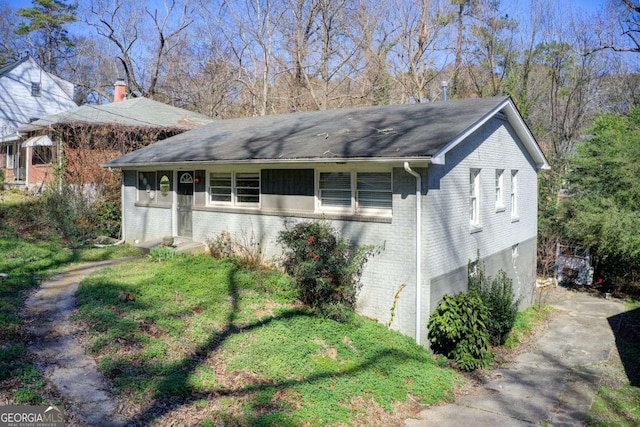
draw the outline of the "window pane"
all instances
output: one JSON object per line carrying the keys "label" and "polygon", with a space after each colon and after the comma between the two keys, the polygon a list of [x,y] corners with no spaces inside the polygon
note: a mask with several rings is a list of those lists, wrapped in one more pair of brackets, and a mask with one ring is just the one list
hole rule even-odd
{"label": "window pane", "polygon": [[328,173],[320,173],[320,180],[319,184],[320,188],[320,198],[322,206],[348,208],[351,206],[351,172]]}
{"label": "window pane", "polygon": [[358,205],[359,209],[392,209],[392,184],[391,173],[379,172],[380,173],[366,172],[357,174],[357,187],[358,191],[357,195]]}
{"label": "window pane", "polygon": [[210,197],[212,202],[231,202],[232,182],[231,173],[211,173],[210,176]]}
{"label": "window pane", "polygon": [[260,185],[259,173],[236,173],[236,199],[238,203],[259,203]]}
{"label": "window pane", "polygon": [[320,173],[320,189],[342,189],[350,191],[351,187],[351,174],[348,172],[344,173]]}
{"label": "window pane", "polygon": [[389,192],[381,192],[359,191],[358,196],[358,207],[363,208],[392,209],[392,194]]}

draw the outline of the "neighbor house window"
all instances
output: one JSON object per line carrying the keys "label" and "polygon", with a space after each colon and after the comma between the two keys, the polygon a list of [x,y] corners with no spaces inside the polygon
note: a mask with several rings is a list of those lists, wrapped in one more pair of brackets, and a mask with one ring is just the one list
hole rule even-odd
{"label": "neighbor house window", "polygon": [[31,95],[34,97],[39,97],[41,94],[41,84],[37,82],[32,82],[31,85]]}
{"label": "neighbor house window", "polygon": [[380,213],[385,215],[390,214],[392,207],[392,174],[388,172],[320,172],[318,178],[318,196],[320,209],[346,211],[351,213],[372,214]]}
{"label": "neighbor house window", "polygon": [[511,193],[510,197],[511,207],[511,218],[517,218],[518,216],[518,170],[511,170]]}
{"label": "neighbor house window", "polygon": [[53,147],[49,146],[36,146],[32,148],[32,157],[31,161],[32,165],[41,165],[48,164],[52,163],[54,156],[54,151]]}
{"label": "neighbor house window", "polygon": [[495,175],[495,187],[496,205],[496,209],[499,210],[504,208],[504,170],[500,169],[497,169]]}
{"label": "neighbor house window", "polygon": [[15,166],[15,146],[11,144],[8,144],[6,150],[6,168],[9,169],[13,169]]}
{"label": "neighbor house window", "polygon": [[469,186],[470,204],[470,220],[471,226],[476,227],[480,225],[480,169],[471,169],[470,174]]}
{"label": "neighbor house window", "polygon": [[212,204],[237,205],[249,205],[254,206],[259,204],[260,200],[260,172],[216,172],[209,175],[209,199]]}

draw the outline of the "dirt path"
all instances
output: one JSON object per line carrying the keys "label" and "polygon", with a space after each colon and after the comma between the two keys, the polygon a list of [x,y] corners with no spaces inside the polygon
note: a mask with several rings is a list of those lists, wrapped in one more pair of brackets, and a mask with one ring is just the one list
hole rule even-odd
{"label": "dirt path", "polygon": [[417,419],[408,419],[404,425],[413,427],[470,425],[477,426],[578,426],[583,425],[602,377],[604,362],[608,359],[615,342],[614,333],[608,319],[623,311],[623,304],[618,301],[608,300],[559,288],[552,291],[548,302],[556,308],[548,328],[538,337],[534,348],[515,357],[513,361],[498,369],[487,372],[482,385],[472,393],[457,398],[455,403],[426,409],[419,414]]}
{"label": "dirt path", "polygon": [[29,351],[35,356],[38,367],[44,371],[44,376],[55,385],[61,395],[71,404],[76,416],[91,425],[116,426],[124,424],[125,420],[116,415],[119,411],[117,404],[108,394],[105,380],[98,371],[94,360],[85,354],[84,349],[74,340],[70,317],[75,306],[75,293],[81,280],[89,274],[101,268],[128,261],[120,259],[84,264],[67,269],[45,281],[33,295],[27,298],[25,305],[25,316],[34,340],[29,345]]}

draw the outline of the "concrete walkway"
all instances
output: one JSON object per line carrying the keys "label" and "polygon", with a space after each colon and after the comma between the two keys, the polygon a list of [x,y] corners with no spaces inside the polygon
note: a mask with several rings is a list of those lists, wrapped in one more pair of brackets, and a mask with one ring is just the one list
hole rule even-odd
{"label": "concrete walkway", "polygon": [[613,332],[607,318],[623,311],[622,302],[598,298],[585,294],[558,288],[550,290],[548,302],[556,308],[548,327],[538,338],[532,350],[519,354],[511,362],[496,370],[486,372],[481,385],[470,393],[456,398],[456,403],[424,409],[415,419],[406,420],[404,425],[414,427],[437,426],[578,426],[583,425],[601,379],[603,364],[608,358],[615,341]]}
{"label": "concrete walkway", "polygon": [[69,320],[75,305],[75,293],[81,280],[89,274],[101,268],[121,263],[128,259],[121,259],[83,264],[69,268],[45,281],[37,291],[25,301],[25,314],[34,340],[29,346],[29,351],[35,355],[37,366],[44,371],[44,376],[55,385],[61,395],[71,404],[76,416],[91,425],[110,426],[122,425],[124,420],[116,415],[117,405],[108,394],[104,379],[97,369],[95,362],[73,338],[73,330]]}

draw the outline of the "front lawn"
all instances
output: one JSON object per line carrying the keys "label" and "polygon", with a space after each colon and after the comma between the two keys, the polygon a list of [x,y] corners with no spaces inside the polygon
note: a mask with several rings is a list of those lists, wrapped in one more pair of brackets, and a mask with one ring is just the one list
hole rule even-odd
{"label": "front lawn", "polygon": [[179,419],[188,423],[210,425],[325,425],[348,424],[386,425],[400,423],[418,403],[433,403],[454,398],[453,389],[460,379],[453,370],[440,366],[430,353],[409,338],[359,316],[349,323],[339,323],[313,314],[296,302],[287,277],[277,272],[244,270],[230,261],[201,256],[183,256],[157,263],[148,258],[100,271],[83,281],[78,292],[78,311],[74,320],[87,333],[86,346],[97,358],[100,370],[111,380],[117,395],[130,405],[131,421],[163,425]]}
{"label": "front lawn", "polygon": [[53,272],[71,264],[86,261],[95,261],[139,254],[139,250],[126,246],[121,246],[106,248],[84,248],[70,249],[44,227],[34,225],[33,217],[44,214],[37,198],[6,192],[1,194],[4,201],[0,203],[0,273],[5,273],[8,277],[0,282],[0,404],[38,404],[42,402],[45,382],[40,373],[30,361],[27,352],[28,336],[20,314],[25,294]]}

